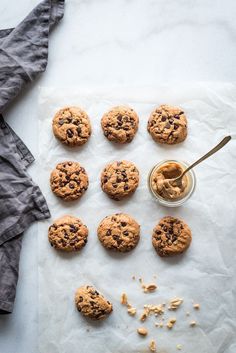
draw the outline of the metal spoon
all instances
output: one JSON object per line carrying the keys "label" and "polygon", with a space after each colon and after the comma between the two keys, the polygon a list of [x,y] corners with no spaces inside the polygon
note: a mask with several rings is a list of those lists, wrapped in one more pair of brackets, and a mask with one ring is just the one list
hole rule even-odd
{"label": "metal spoon", "polygon": [[226,136],[223,140],[207,153],[191,165],[181,173],[178,177],[171,179],[167,179],[166,182],[168,182],[173,185],[173,182],[175,185],[173,186],[177,186],[181,187],[182,183],[182,179],[185,174],[194,167],[203,161],[208,158],[219,150],[224,146],[231,140],[231,136]]}

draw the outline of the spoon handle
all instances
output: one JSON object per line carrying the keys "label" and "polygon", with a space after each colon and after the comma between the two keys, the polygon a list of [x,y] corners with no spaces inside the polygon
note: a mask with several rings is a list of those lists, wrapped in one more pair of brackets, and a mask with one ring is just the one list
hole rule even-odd
{"label": "spoon handle", "polygon": [[191,165],[186,169],[184,171],[182,175],[182,176],[188,172],[191,169],[203,161],[208,158],[219,150],[231,140],[231,136],[226,136],[223,140],[207,153]]}

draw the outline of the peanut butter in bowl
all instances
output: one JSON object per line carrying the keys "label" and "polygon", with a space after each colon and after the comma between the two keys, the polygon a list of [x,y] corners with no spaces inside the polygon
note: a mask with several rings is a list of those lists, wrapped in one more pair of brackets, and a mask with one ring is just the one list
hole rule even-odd
{"label": "peanut butter in bowl", "polygon": [[192,194],[194,190],[195,186],[195,175],[193,171],[190,171],[185,174],[182,179],[182,183],[175,183],[170,181],[176,178],[189,166],[184,162],[173,160],[166,160],[157,164],[151,171],[149,175],[148,183],[150,191],[157,201],[163,205],[170,207],[174,207],[179,206],[187,200]]}

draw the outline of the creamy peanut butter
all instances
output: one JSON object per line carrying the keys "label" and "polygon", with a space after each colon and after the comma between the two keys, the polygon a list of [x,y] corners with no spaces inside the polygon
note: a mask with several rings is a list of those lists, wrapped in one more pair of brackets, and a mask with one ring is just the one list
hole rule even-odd
{"label": "creamy peanut butter", "polygon": [[182,179],[182,183],[177,183],[171,182],[171,178],[172,179],[179,177],[184,170],[180,163],[174,162],[166,162],[153,171],[150,181],[152,190],[163,198],[169,200],[174,200],[179,199],[185,196],[188,188],[188,179],[185,174]]}

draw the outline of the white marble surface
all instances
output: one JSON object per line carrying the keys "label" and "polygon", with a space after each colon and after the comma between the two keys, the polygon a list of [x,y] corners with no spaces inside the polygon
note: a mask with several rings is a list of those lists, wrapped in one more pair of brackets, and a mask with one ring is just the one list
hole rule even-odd
{"label": "white marble surface", "polygon": [[[179,81],[236,81],[236,24],[235,20],[236,4],[235,0],[116,0],[67,0],[64,19],[51,35],[48,67],[46,73],[25,91],[6,112],[5,116],[10,124],[23,139],[35,155],[37,155],[37,101],[39,85],[49,85],[87,87],[127,85],[158,85],[164,83],[177,85]],[[37,353],[37,226],[33,225],[25,234],[20,266],[20,277],[14,313],[7,317],[0,317],[0,353]],[[37,0],[1,0],[0,27],[5,28],[17,25],[38,2]],[[36,166],[32,166],[30,172],[34,176]]]}

